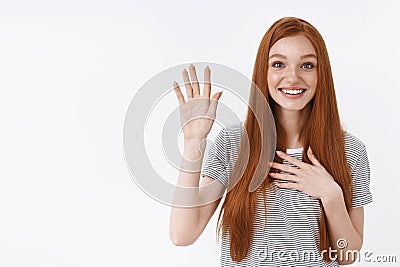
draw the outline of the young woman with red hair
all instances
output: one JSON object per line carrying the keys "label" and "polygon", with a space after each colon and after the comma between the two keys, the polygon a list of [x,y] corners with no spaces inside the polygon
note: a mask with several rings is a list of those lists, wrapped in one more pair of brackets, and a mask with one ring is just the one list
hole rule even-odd
{"label": "young woman with red hair", "polygon": [[[248,112],[244,124],[225,128],[218,135],[211,147],[201,173],[203,177],[200,183],[200,173],[180,172],[177,185],[185,187],[203,186],[218,180],[222,188],[229,188],[222,205],[217,228],[221,243],[221,266],[335,266],[353,263],[363,243],[364,206],[372,201],[369,185],[369,163],[364,143],[341,127],[328,53],[323,38],[311,24],[299,18],[285,17],[275,22],[264,35],[258,50],[252,78],[255,87],[251,87]],[[221,198],[201,207],[184,208],[172,207],[170,222],[170,238],[174,244],[182,246],[192,244],[202,232],[218,206]],[[276,154],[261,185],[253,192],[248,190],[260,160],[262,128],[258,126],[255,114],[268,114],[257,89],[263,94],[271,109],[276,125]],[[188,100],[205,98],[211,101],[202,102],[204,114],[214,116],[221,93],[217,92],[211,97],[210,71],[208,67],[204,70],[205,86],[201,96],[195,68],[191,65],[188,72],[184,69],[183,74]],[[193,160],[202,156],[201,142],[211,130],[213,119],[196,119],[184,125],[184,157]],[[237,183],[230,189],[230,179],[238,173],[238,160],[244,146],[243,131],[248,135],[249,158]],[[192,107],[185,107],[186,101],[176,81],[174,87],[181,107],[181,117]],[[190,196],[201,199],[205,191],[198,190],[198,195]],[[263,161],[264,166],[269,161]]]}

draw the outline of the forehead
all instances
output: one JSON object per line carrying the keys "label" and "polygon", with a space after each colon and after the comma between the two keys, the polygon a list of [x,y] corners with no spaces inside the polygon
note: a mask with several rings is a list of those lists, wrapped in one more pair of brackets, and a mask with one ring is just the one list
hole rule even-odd
{"label": "forehead", "polygon": [[275,54],[281,54],[287,56],[299,57],[305,54],[316,54],[315,50],[309,39],[303,35],[298,35],[294,36],[286,37],[278,40],[271,48],[269,53],[270,55]]}

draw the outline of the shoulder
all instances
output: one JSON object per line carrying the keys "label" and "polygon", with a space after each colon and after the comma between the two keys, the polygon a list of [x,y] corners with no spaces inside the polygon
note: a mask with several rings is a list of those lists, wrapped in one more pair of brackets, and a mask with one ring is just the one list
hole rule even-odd
{"label": "shoulder", "polygon": [[358,161],[366,152],[366,148],[365,143],[353,134],[347,131],[343,131],[344,133],[344,146],[347,160],[351,170],[354,168]]}
{"label": "shoulder", "polygon": [[345,149],[349,151],[349,152],[356,151],[360,152],[361,151],[365,149],[365,143],[353,134],[347,131],[343,131],[344,133],[344,141]]}
{"label": "shoulder", "polygon": [[244,123],[243,121],[228,125],[223,128],[226,132],[230,134],[234,134],[238,133],[241,134],[243,132],[244,128]]}
{"label": "shoulder", "polygon": [[344,139],[346,158],[350,169],[350,173],[352,178],[352,207],[354,208],[363,206],[372,202],[372,195],[370,189],[370,169],[368,157],[366,149],[364,142],[352,134],[348,132],[344,132]]}
{"label": "shoulder", "polygon": [[224,157],[228,160],[232,157],[238,155],[241,141],[241,138],[244,131],[244,123],[240,122],[241,123],[237,123],[223,126],[215,138],[212,143],[211,149],[217,149],[220,153],[224,154]]}
{"label": "shoulder", "polygon": [[219,133],[217,137],[217,139],[223,139],[223,142],[226,143],[233,143],[235,144],[241,140],[241,137],[244,131],[244,122],[238,122],[240,123],[231,124],[223,127]]}

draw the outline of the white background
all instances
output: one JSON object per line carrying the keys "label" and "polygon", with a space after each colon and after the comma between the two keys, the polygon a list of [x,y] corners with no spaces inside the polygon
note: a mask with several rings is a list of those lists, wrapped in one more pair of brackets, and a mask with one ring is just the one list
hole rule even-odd
{"label": "white background", "polygon": [[[306,19],[320,31],[326,41],[332,65],[341,118],[348,130],[366,143],[371,166],[371,186],[374,202],[366,207],[364,250],[374,251],[374,255],[396,255],[400,262],[397,204],[400,185],[398,167],[400,118],[399,67],[400,57],[398,37],[399,16],[396,1],[255,1],[251,2],[181,1],[136,2],[132,1],[0,1],[0,266],[218,266],[219,245],[215,241],[215,216],[195,244],[188,247],[173,247],[168,236],[169,208],[151,199],[136,186],[125,165],[122,144],[122,134],[125,112],[136,91],[152,76],[169,67],[195,61],[208,61],[227,65],[250,77],[259,43],[267,28],[279,17],[291,15]],[[365,262],[357,266],[381,266]],[[171,77],[171,81],[182,77]]]}

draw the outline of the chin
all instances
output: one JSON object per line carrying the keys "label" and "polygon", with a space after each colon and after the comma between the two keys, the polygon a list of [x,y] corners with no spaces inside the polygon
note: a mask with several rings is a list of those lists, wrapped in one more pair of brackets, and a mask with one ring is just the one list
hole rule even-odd
{"label": "chin", "polygon": [[305,99],[290,101],[285,100],[287,99],[281,99],[277,98],[278,101],[274,100],[276,106],[283,110],[292,111],[300,111],[304,110],[311,105],[311,100],[313,99]]}
{"label": "chin", "polygon": [[279,95],[276,95],[270,94],[270,96],[274,102],[276,106],[280,108],[280,109],[294,111],[300,111],[302,110],[309,105],[311,101],[312,100],[307,97],[302,96],[304,97],[301,99],[287,99]]}
{"label": "chin", "polygon": [[283,110],[292,111],[302,111],[307,105],[308,104],[300,105],[288,105],[277,103],[276,103],[279,108]]}

